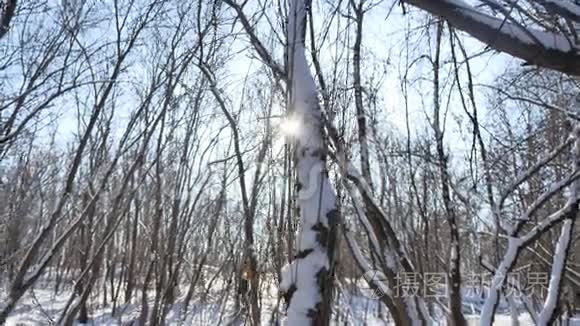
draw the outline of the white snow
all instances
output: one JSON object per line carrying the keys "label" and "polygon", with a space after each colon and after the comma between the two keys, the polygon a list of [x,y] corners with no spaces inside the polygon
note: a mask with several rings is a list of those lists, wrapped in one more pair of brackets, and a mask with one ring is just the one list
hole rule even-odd
{"label": "white snow", "polygon": [[538,319],[538,325],[540,326],[547,325],[552,314],[555,309],[559,294],[560,285],[562,276],[568,247],[570,243],[571,228],[573,223],[569,218],[564,223],[561,232],[560,238],[559,238],[555,252],[547,297],[542,310]]}
{"label": "white snow", "polygon": [[546,48],[558,50],[563,52],[567,52],[578,49],[571,46],[570,40],[563,36],[556,34],[542,31],[528,27],[524,29],[503,19],[499,19],[483,13],[461,0],[446,0],[444,1],[456,7],[457,11],[478,21],[489,26],[490,28],[495,29],[499,32],[507,34],[516,39],[524,43],[531,44],[535,44],[538,42]]}
{"label": "white snow", "polygon": [[572,14],[580,17],[580,6],[579,6],[575,4],[570,1],[562,0],[542,0],[538,2],[545,3],[550,4],[550,5],[559,7],[571,13]]}
{"label": "white snow", "polygon": [[296,166],[298,181],[301,187],[298,194],[297,203],[300,210],[301,224],[297,247],[299,256],[291,263],[284,267],[280,289],[281,293],[287,292],[293,284],[295,288],[287,308],[287,325],[308,325],[310,321],[309,312],[317,309],[317,305],[322,299],[318,283],[318,276],[320,271],[329,269],[328,252],[320,243],[320,231],[315,229],[319,226],[329,228],[328,214],[336,208],[336,198],[325,169],[325,162],[321,159],[324,148],[321,126],[321,115],[318,99],[317,88],[307,63],[302,32],[298,30],[303,28],[306,15],[305,0],[296,0],[291,2],[288,20],[288,51],[291,57],[291,100],[293,112],[290,114],[300,123],[299,132],[295,134],[297,162]]}
{"label": "white snow", "polygon": [[[165,321],[166,325],[176,326],[181,325],[203,326],[208,325],[225,325],[229,317],[235,315],[231,298],[226,302],[224,306],[219,303],[220,295],[228,286],[228,282],[218,277],[214,284],[208,288],[209,294],[205,300],[196,300],[189,305],[187,315],[182,314],[182,298],[189,284],[181,284],[179,293],[181,293],[176,302],[171,308]],[[44,326],[57,319],[71,293],[70,286],[65,287],[58,294],[54,294],[54,282],[49,280],[41,280],[33,291],[28,292],[7,320],[6,326]],[[358,290],[354,289],[350,286],[338,286],[337,304],[333,313],[340,314],[343,319],[337,324],[333,321],[331,325],[344,325],[346,321],[350,325],[363,326],[394,325],[383,306],[381,315],[377,314],[380,301],[361,296]],[[128,325],[137,320],[140,313],[140,293],[136,293],[131,303],[119,305],[114,316],[111,312],[112,307],[110,303],[106,306],[101,305],[101,295],[92,297],[89,301],[89,314],[91,318],[90,325],[99,326],[114,326]],[[263,278],[261,326],[271,326],[271,315],[276,312],[277,290],[273,275],[268,274]],[[506,326],[511,325],[511,318],[508,312],[496,313],[494,325],[499,326]],[[526,314],[520,312],[519,321],[521,326],[534,326],[532,319]],[[469,325],[479,325],[479,316],[471,314],[466,316]],[[434,325],[444,325],[444,317],[440,311],[436,311]],[[580,326],[580,315],[571,319],[570,326]],[[380,282],[381,290],[390,293],[387,284]],[[0,302],[4,297],[5,293],[0,290]],[[469,302],[472,298],[465,296],[463,302]],[[350,285],[359,283],[348,280],[344,280]],[[151,302],[155,294],[152,292],[149,296]],[[278,315],[283,318],[283,311]],[[286,324],[291,325],[287,319]],[[385,279],[381,277],[378,281]],[[500,304],[505,305],[505,301]]]}
{"label": "white snow", "polygon": [[508,240],[508,249],[496,271],[492,280],[488,298],[486,300],[481,313],[481,319],[480,324],[483,326],[491,326],[491,322],[493,315],[493,310],[499,299],[500,290],[508,274],[509,269],[515,261],[517,254],[522,242],[519,238],[511,237]]}

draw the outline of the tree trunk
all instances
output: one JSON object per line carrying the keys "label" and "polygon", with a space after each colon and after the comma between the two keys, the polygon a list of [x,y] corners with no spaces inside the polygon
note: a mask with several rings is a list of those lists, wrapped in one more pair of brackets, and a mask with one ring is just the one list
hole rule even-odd
{"label": "tree trunk", "polygon": [[291,2],[288,20],[288,53],[290,78],[290,93],[289,100],[291,107],[289,115],[299,123],[300,130],[295,137],[295,167],[297,175],[297,212],[301,220],[301,227],[297,244],[298,252],[293,262],[284,267],[280,287],[288,306],[288,325],[328,325],[330,319],[333,287],[334,257],[334,250],[336,238],[336,224],[339,219],[334,191],[328,177],[325,164],[325,145],[323,140],[321,111],[318,101],[317,89],[307,64],[305,52],[305,38],[306,14],[310,3],[304,0],[295,0]]}

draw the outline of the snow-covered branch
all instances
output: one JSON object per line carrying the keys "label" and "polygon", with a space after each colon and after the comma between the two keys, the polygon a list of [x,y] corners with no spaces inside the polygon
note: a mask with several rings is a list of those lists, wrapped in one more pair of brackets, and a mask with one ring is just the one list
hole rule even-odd
{"label": "snow-covered branch", "polygon": [[580,6],[573,3],[569,1],[563,0],[532,0],[541,5],[549,12],[577,22],[580,22]]}
{"label": "snow-covered branch", "polygon": [[529,168],[519,175],[515,181],[510,184],[502,191],[501,191],[499,203],[498,204],[500,209],[501,209],[505,201],[513,192],[519,186],[526,181],[543,167],[564,151],[567,147],[573,143],[574,138],[570,137],[565,141],[563,142],[553,150],[539,160]]}
{"label": "snow-covered branch", "polygon": [[565,265],[571,240],[571,233],[573,228],[574,220],[572,219],[567,219],[564,223],[562,228],[560,237],[558,241],[552,266],[551,277],[549,285],[547,297],[537,322],[539,326],[547,325],[551,322],[560,294],[561,283],[565,269]]}
{"label": "snow-covered branch", "polygon": [[[541,326],[551,324],[554,320],[554,313],[560,297],[560,292],[562,285],[562,280],[566,271],[566,264],[571,243],[572,234],[577,214],[574,214],[566,219],[562,227],[560,235],[555,251],[552,265],[551,276],[547,296],[543,307],[538,319],[537,324]],[[574,165],[577,170],[580,166],[580,125],[577,124],[574,131],[575,136],[574,157],[575,158]],[[580,190],[580,180],[575,180],[571,188],[570,199],[577,202]],[[576,211],[579,209],[576,202]]]}
{"label": "snow-covered branch", "polygon": [[[520,25],[487,14],[461,0],[405,0],[404,2],[412,5],[445,19],[455,27],[466,32],[480,41],[488,45],[495,50],[506,53],[523,60],[527,63],[559,71],[572,75],[580,75],[580,48],[564,35],[540,30],[526,26],[524,31]],[[552,4],[556,3],[555,7],[570,13],[577,8],[562,5],[563,1],[538,1]]]}

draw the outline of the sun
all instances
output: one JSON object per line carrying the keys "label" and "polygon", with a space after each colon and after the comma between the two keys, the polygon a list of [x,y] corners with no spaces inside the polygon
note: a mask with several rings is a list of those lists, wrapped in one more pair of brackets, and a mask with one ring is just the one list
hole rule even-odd
{"label": "sun", "polygon": [[294,116],[288,116],[281,121],[279,125],[279,129],[281,133],[285,136],[294,137],[298,135],[300,133],[301,129],[301,124],[298,118]]}

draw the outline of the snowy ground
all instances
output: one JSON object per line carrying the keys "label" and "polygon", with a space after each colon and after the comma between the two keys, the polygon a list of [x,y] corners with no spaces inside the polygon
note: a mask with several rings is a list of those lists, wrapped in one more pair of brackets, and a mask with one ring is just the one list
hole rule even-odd
{"label": "snowy ground", "polygon": [[[29,291],[8,319],[6,326],[22,326],[53,325],[58,318],[71,293],[65,290],[58,295],[54,295],[53,287],[51,285]],[[166,325],[226,325],[228,320],[236,312],[228,311],[227,305],[220,305],[212,303],[212,294],[205,303],[195,302],[191,304],[186,315],[182,313],[182,305],[175,304],[167,316]],[[393,325],[383,318],[377,317],[377,302],[360,296],[347,296],[343,294],[338,298],[341,302],[339,312],[348,319],[348,325],[367,325],[371,326],[382,325]],[[92,321],[91,325],[133,325],[139,316],[140,306],[137,297],[132,303],[118,307],[115,316],[111,316],[111,307],[96,303],[101,301],[95,297],[89,308]],[[271,298],[265,299],[264,305],[262,325],[271,325],[272,311],[276,303],[274,298],[275,288],[268,294]],[[511,325],[510,315],[497,315],[495,326]],[[521,326],[534,326],[528,315],[522,314],[519,319]],[[468,316],[469,325],[478,325],[478,316]],[[580,326],[580,316],[571,321],[570,326]],[[0,293],[0,302],[2,302],[4,293]]]}
{"label": "snowy ground", "polygon": [[[53,325],[58,318],[69,297],[68,293],[56,296],[53,294],[52,290],[46,290],[36,289],[33,294],[29,292],[15,310],[9,317],[6,324],[7,326],[42,325]],[[220,325],[227,319],[228,315],[220,306],[209,303],[201,304],[195,303],[190,306],[186,315],[182,314],[182,306],[178,304],[174,304],[165,321],[167,325]],[[111,314],[111,306],[105,306],[93,304],[89,306],[91,321],[90,325],[133,325],[139,317],[140,305],[135,303],[118,306],[114,317]]]}

